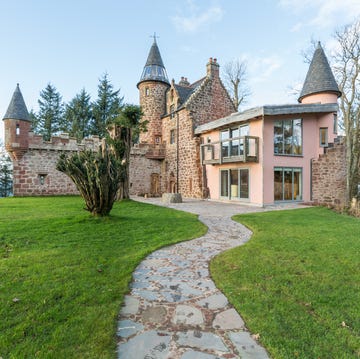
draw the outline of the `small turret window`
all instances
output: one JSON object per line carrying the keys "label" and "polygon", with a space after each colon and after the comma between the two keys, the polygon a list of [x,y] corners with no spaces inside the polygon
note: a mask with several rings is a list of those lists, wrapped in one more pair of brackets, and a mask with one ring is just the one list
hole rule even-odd
{"label": "small turret window", "polygon": [[149,96],[150,95],[150,91],[148,87],[146,87],[145,90],[145,96]]}
{"label": "small turret window", "polygon": [[20,125],[18,124],[16,124],[16,135],[20,135]]}
{"label": "small turret window", "polygon": [[40,185],[44,185],[45,183],[45,181],[47,174],[39,174],[38,176]]}

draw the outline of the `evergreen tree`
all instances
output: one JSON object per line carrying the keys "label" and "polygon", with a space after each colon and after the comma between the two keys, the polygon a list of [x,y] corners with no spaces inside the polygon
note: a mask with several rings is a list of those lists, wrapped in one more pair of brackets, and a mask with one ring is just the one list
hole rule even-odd
{"label": "evergreen tree", "polygon": [[0,197],[7,197],[11,195],[12,193],[13,180],[12,173],[12,162],[10,158],[6,152],[4,147],[0,144]]}
{"label": "evergreen tree", "polygon": [[53,85],[49,83],[44,90],[40,91],[40,98],[38,101],[39,107],[39,111],[37,115],[38,125],[38,132],[43,135],[44,140],[50,140],[51,136],[60,132],[68,132],[69,129],[64,120],[64,106],[62,102],[62,98],[60,94]]}
{"label": "evergreen tree", "polygon": [[120,90],[114,91],[107,74],[105,73],[102,78],[99,79],[98,92],[98,99],[92,104],[93,120],[91,126],[91,134],[97,135],[101,138],[105,137],[107,133],[107,126],[112,123],[119,115],[120,111],[122,107],[123,97],[119,97]]}
{"label": "evergreen tree", "polygon": [[65,114],[65,120],[69,127],[69,132],[70,136],[77,138],[78,141],[80,141],[85,137],[89,136],[90,132],[90,126],[92,117],[92,113],[90,99],[90,95],[83,88],[80,93],[75,96],[66,107]]}
{"label": "evergreen tree", "polygon": [[40,132],[39,125],[39,120],[36,114],[32,108],[29,113],[29,115],[31,123],[31,131],[35,133],[39,133]]}
{"label": "evergreen tree", "polygon": [[131,148],[138,139],[140,132],[146,131],[146,126],[149,121],[141,121],[142,113],[141,108],[138,106],[128,104],[124,106],[119,115],[109,127],[110,129],[110,136],[107,140],[113,148],[117,158],[120,160],[123,166],[122,171],[122,175],[120,178],[119,190],[117,198],[120,199],[124,199],[129,198],[129,174],[130,154]]}

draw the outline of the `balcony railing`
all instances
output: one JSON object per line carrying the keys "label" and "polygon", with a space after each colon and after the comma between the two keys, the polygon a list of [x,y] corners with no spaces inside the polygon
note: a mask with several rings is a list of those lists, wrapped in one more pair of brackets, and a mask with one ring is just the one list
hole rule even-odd
{"label": "balcony railing", "polygon": [[201,160],[202,164],[218,164],[238,162],[258,162],[259,152],[259,138],[252,136],[242,136],[242,137],[220,140],[222,141],[213,142],[201,145]]}
{"label": "balcony railing", "polygon": [[157,159],[161,160],[165,158],[165,145],[161,144],[155,145],[157,144],[153,145],[147,144],[148,149],[145,155],[146,158],[151,159]]}

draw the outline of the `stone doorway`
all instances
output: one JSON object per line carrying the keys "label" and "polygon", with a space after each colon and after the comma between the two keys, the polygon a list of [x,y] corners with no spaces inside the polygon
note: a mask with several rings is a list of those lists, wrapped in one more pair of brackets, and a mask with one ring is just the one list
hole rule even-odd
{"label": "stone doorway", "polygon": [[151,186],[150,191],[151,195],[155,196],[159,196],[160,194],[160,175],[156,173],[152,173],[151,176]]}
{"label": "stone doorway", "polygon": [[170,175],[168,185],[168,192],[170,193],[174,193],[178,192],[176,190],[176,179],[173,172],[171,172]]}

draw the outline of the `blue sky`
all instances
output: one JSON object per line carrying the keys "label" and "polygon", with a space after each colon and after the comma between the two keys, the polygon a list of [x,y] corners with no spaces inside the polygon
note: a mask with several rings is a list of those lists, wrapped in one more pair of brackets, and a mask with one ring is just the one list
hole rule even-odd
{"label": "blue sky", "polygon": [[[137,84],[153,40],[150,36],[155,32],[159,37],[157,41],[170,81],[173,77],[177,83],[182,75],[194,82],[205,75],[205,66],[209,57],[216,57],[221,65],[235,59],[247,60],[248,66],[248,83],[252,94],[244,108],[267,104],[293,103],[297,99],[289,93],[290,88],[302,83],[308,70],[300,52],[309,47],[311,38],[321,41],[329,52],[333,45],[332,36],[335,30],[360,16],[360,0],[254,0],[250,1],[214,0],[101,0],[20,0],[12,1],[0,0],[0,49],[0,117],[4,116],[17,83],[19,83],[28,109],[38,110],[37,102],[40,92],[49,82],[55,86],[67,103],[84,87],[94,100],[97,95],[98,80],[106,71],[115,89],[119,88],[127,103],[138,104]],[[4,136],[2,123],[0,129],[0,139]]]}

